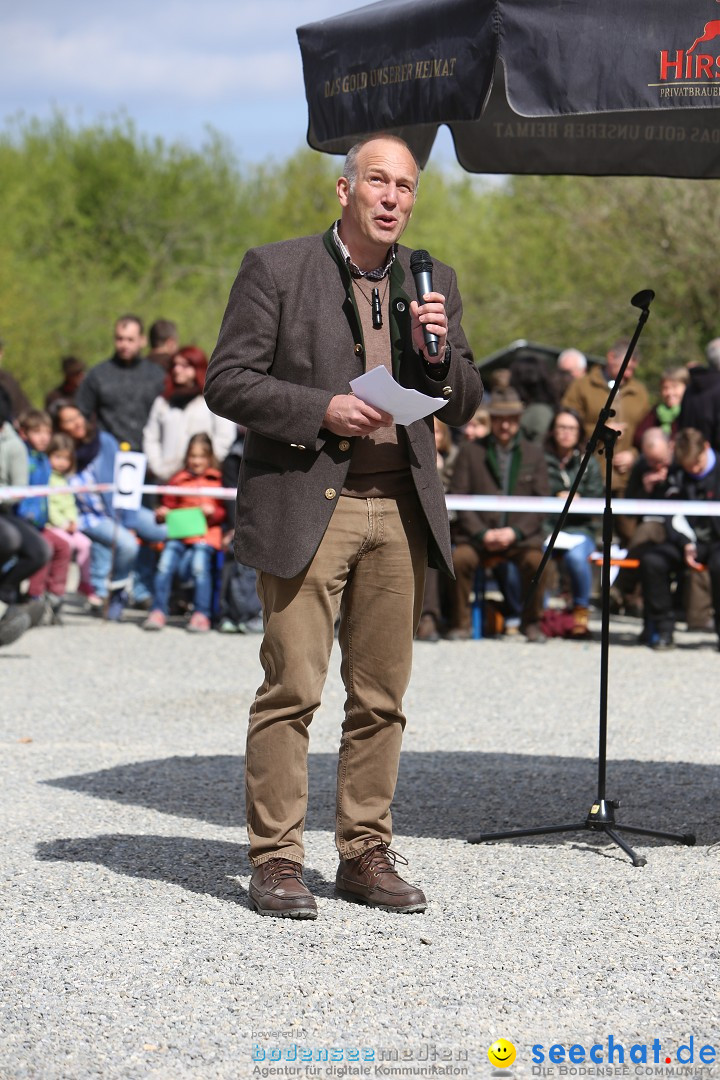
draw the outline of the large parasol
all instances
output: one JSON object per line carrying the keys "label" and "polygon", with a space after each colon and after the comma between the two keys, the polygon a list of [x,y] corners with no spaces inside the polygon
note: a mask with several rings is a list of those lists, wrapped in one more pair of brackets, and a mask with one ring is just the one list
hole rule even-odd
{"label": "large parasol", "polygon": [[308,141],[313,148],[333,154],[344,153],[359,136],[382,130],[401,133],[425,165],[440,124],[451,128],[459,163],[470,172],[521,174],[649,175],[696,178],[720,177],[720,0],[381,0],[345,14],[298,28],[309,113]]}

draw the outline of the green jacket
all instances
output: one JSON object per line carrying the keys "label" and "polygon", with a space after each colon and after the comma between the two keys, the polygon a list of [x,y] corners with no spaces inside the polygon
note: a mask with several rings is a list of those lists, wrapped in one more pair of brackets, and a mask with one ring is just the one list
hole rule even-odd
{"label": "green jacket", "polygon": [[[78,517],[77,505],[74,494],[70,493],[51,495],[47,499],[48,507],[48,516],[49,524],[60,529],[66,529],[69,523],[77,523]],[[68,478],[53,471],[50,480],[50,487],[64,487],[68,485]]]}

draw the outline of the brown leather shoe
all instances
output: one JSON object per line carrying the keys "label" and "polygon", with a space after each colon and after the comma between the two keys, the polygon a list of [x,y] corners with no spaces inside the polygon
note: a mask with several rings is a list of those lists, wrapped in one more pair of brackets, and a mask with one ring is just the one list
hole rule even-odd
{"label": "brown leather shoe", "polygon": [[407,866],[407,861],[382,842],[370,847],[358,857],[340,861],[336,877],[336,895],[347,900],[395,912],[412,913],[426,911],[427,901],[422,891],[404,881],[394,867],[397,860]]}
{"label": "brown leather shoe", "polygon": [[251,905],[260,915],[304,919],[316,919],[318,905],[302,879],[302,867],[299,863],[279,857],[268,860],[255,868],[250,881],[249,894]]}

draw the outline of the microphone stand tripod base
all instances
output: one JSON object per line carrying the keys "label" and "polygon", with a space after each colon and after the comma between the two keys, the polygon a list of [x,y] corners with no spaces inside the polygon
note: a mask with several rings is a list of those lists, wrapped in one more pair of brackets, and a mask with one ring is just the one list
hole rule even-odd
{"label": "microphone stand tripod base", "polygon": [[489,841],[544,835],[562,832],[591,830],[597,832],[603,832],[630,857],[634,866],[645,866],[647,861],[645,857],[638,855],[622,837],[617,834],[621,831],[681,842],[688,846],[694,846],[696,841],[695,835],[690,833],[680,834],[627,825],[618,824],[615,819],[615,811],[620,805],[618,801],[601,799],[592,805],[584,821],[578,822],[499,832],[475,834],[468,837],[467,842],[473,844]]}

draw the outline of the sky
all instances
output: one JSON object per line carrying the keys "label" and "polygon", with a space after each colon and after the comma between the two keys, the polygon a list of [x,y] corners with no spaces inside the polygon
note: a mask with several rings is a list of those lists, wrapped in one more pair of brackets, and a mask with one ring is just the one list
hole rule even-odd
{"label": "sky", "polygon": [[[103,0],[25,0],[21,3],[0,0],[0,119],[4,123],[17,116],[48,118],[57,108],[75,125],[122,113],[132,118],[141,132],[200,147],[208,124],[228,138],[241,161],[280,160],[306,144],[307,113],[296,27],[367,5],[367,0],[126,0],[121,5]],[[449,163],[455,158],[448,132],[440,134],[432,160]]]}

